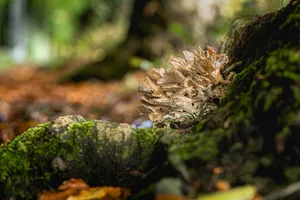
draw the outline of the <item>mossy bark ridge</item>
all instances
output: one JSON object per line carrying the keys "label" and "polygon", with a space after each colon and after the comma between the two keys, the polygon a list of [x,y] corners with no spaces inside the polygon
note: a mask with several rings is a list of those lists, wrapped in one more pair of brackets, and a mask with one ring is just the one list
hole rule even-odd
{"label": "mossy bark ridge", "polygon": [[[43,189],[53,189],[60,185],[62,181],[74,177],[81,178],[86,181],[90,185],[107,185],[134,188],[141,180],[146,181],[147,175],[152,173],[161,166],[166,159],[166,149],[163,145],[159,145],[158,141],[162,135],[161,130],[157,129],[133,129],[130,125],[105,122],[98,120],[86,120],[79,116],[67,116],[59,118],[52,122],[42,124],[30,129],[21,135],[0,148],[0,169],[1,195],[4,197],[14,196],[26,199],[34,199],[37,194]],[[156,158],[152,158],[153,150],[156,149]]]}
{"label": "mossy bark ridge", "polygon": [[285,8],[275,13],[265,15],[245,27],[241,31],[244,41],[235,41],[231,47],[229,55],[236,61],[243,61],[235,70],[237,74],[230,87],[228,94],[222,101],[218,109],[203,120],[194,128],[194,139],[189,140],[178,146],[176,153],[184,159],[190,171],[201,181],[206,183],[210,180],[213,168],[220,166],[226,170],[222,177],[233,185],[238,185],[246,183],[255,183],[258,177],[266,177],[265,181],[270,181],[276,184],[284,184],[299,180],[300,158],[299,154],[300,144],[299,140],[300,124],[300,74],[300,4],[298,0],[296,4],[292,2]]}

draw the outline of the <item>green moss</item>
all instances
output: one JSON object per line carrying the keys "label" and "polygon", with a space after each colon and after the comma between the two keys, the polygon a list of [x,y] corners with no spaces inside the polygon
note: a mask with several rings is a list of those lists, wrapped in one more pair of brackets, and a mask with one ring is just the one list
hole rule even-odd
{"label": "green moss", "polygon": [[194,157],[199,157],[204,160],[208,160],[213,156],[215,156],[218,152],[218,150],[217,145],[221,136],[218,132],[213,132],[212,134],[208,134],[205,132],[200,133],[202,134],[198,134],[188,135],[184,136],[180,142],[181,143],[174,143],[171,149],[171,154],[175,154],[179,156],[180,156],[180,158],[184,160],[188,160]]}
{"label": "green moss", "polygon": [[288,179],[289,181],[294,182],[299,180],[300,176],[300,166],[296,166],[298,167],[294,167],[286,169],[284,173],[285,173],[285,175]]}
{"label": "green moss", "polygon": [[230,59],[229,65],[239,61],[243,61],[242,67],[237,68],[236,72],[240,73],[244,69],[249,67],[252,63],[256,61],[261,57],[265,57],[269,53],[273,51],[277,50],[285,46],[288,48],[300,46],[299,34],[300,32],[299,20],[300,14],[300,4],[296,2],[295,6],[290,3],[288,6],[282,9],[277,12],[271,13],[255,18],[255,20],[244,27],[232,32],[237,34],[232,36],[227,45],[227,54]]}
{"label": "green moss", "polygon": [[67,132],[75,134],[80,137],[90,135],[91,137],[92,132],[92,128],[95,127],[95,123],[91,121],[84,121],[81,123],[73,123],[69,124],[68,129],[67,127]]}
{"label": "green moss", "polygon": [[[297,3],[295,8],[293,12],[289,15],[285,22],[286,23],[284,23],[280,26],[280,30],[284,30],[286,27],[293,26],[299,30],[300,28],[300,7],[299,3]],[[299,32],[298,33],[299,35]]]}
{"label": "green moss", "polygon": [[[53,122],[39,125],[27,131],[10,142],[6,145],[0,147],[0,194],[3,199],[13,196],[23,199],[34,199],[37,194],[42,190],[49,190],[57,187],[64,180],[75,177],[84,179],[90,185],[103,185],[120,186],[133,188],[140,181],[141,177],[151,174],[153,169],[156,169],[166,161],[167,148],[162,147],[167,145],[160,142],[163,132],[161,129],[133,129],[130,125],[113,123],[96,120],[86,120],[79,116],[67,116],[59,118]],[[153,153],[153,149],[159,150],[160,160],[154,160]]]}
{"label": "green moss", "polygon": [[[42,143],[42,140],[47,132],[50,123],[44,123],[46,124],[41,124],[34,128],[30,129],[20,136],[11,141],[8,145],[2,146],[0,150],[0,182],[5,183],[4,191],[8,192],[12,194],[17,194],[22,197],[26,197],[26,192],[19,191],[19,187],[24,186],[24,185],[28,187],[32,181],[37,181],[34,175],[36,168],[40,168],[42,169],[45,167],[43,163],[39,163],[39,157],[48,157],[51,152],[56,146],[40,145],[42,147],[36,148],[37,145]],[[28,157],[32,154],[36,154],[38,157]]]}
{"label": "green moss", "polygon": [[150,147],[156,144],[162,136],[163,132],[163,130],[162,129],[152,128],[143,128],[139,129],[136,129],[136,133],[134,136],[135,143],[139,143],[143,148],[148,149],[148,147]]}
{"label": "green moss", "polygon": [[[65,129],[53,129],[50,123],[42,124],[30,129],[10,142],[8,145],[1,147],[0,166],[0,182],[5,183],[4,194],[16,196],[20,198],[31,199],[42,189],[40,188],[48,189],[52,188],[50,183],[55,176],[58,176],[59,171],[51,166],[54,158],[62,157],[66,160],[78,160],[80,157],[81,147],[76,137],[78,136],[82,136],[90,132],[93,123],[88,121],[76,124],[72,124]],[[61,131],[59,134],[53,130],[57,130]],[[58,182],[53,185],[57,186]]]}
{"label": "green moss", "polygon": [[262,62],[260,61],[261,60],[257,61],[247,68],[242,71],[242,72],[237,74],[231,84],[229,90],[228,94],[224,100],[223,101],[227,102],[231,100],[237,99],[241,94],[246,92],[248,91],[250,87],[256,72],[257,63]]}
{"label": "green moss", "polygon": [[[293,26],[297,21],[297,17],[299,8],[299,4],[295,7],[289,6],[277,13],[266,15],[247,27],[244,32],[247,37],[234,47],[235,56],[237,56],[236,61],[242,60],[244,64],[237,70],[237,74],[230,87],[227,97],[223,100],[219,109],[195,126],[194,133],[180,139],[175,139],[170,152],[178,155],[184,160],[189,160],[198,159],[205,162],[214,162],[226,164],[237,162],[254,163],[257,158],[257,154],[263,151],[267,156],[271,155],[270,162],[279,162],[272,158],[278,156],[276,151],[278,144],[273,142],[276,136],[284,132],[286,136],[291,134],[291,126],[295,119],[295,113],[299,108],[299,51],[293,47],[299,45],[299,31],[294,31],[297,26]],[[250,168],[247,174],[249,176],[257,170],[258,166]],[[278,30],[280,25],[282,33],[270,30]],[[264,162],[262,163],[266,168],[272,165],[268,165]],[[288,38],[286,34],[291,34]],[[244,181],[249,179],[245,178]]]}
{"label": "green moss", "polygon": [[154,148],[157,144],[159,140],[162,136],[162,131],[158,129],[148,129],[144,128],[142,129],[138,129],[136,130],[136,134],[134,135],[133,144],[133,149],[132,147],[130,151],[136,151],[137,146],[138,148],[143,150],[140,153],[143,159],[144,160],[150,156]]}

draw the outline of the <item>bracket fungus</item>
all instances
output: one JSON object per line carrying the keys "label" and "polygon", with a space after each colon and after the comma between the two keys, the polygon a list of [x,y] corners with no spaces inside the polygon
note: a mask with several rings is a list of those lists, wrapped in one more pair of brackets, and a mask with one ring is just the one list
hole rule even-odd
{"label": "bracket fungus", "polygon": [[224,78],[220,71],[228,61],[228,57],[224,54],[217,54],[213,48],[208,46],[204,52],[200,47],[193,52],[183,51],[184,59],[172,56],[167,59],[167,63],[173,66],[170,68],[156,68],[150,69],[147,73],[148,76],[144,78],[144,85],[138,89],[141,96],[141,105],[140,112],[148,115],[153,122],[153,127],[166,127],[183,128],[188,127],[201,119],[206,114],[217,108],[217,104],[225,95],[229,84],[232,80],[233,76],[232,72]]}

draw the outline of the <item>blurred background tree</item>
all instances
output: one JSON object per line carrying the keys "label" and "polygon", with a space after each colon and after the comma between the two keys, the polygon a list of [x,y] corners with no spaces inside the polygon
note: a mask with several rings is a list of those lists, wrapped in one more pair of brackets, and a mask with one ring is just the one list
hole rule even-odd
{"label": "blurred background tree", "polygon": [[186,49],[209,45],[216,48],[221,46],[221,41],[236,27],[260,14],[276,10],[287,4],[289,0],[213,0],[209,1],[197,0],[71,0],[0,0],[0,67],[10,66],[14,63],[30,62],[41,66],[56,67],[63,67],[64,73],[62,80],[83,80],[91,78],[105,79],[122,77],[128,71],[140,68],[147,68],[161,65],[160,61],[168,55]]}

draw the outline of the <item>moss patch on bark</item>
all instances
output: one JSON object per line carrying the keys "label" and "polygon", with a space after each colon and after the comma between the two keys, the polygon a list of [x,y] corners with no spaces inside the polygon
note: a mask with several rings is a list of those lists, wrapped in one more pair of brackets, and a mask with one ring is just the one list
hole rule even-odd
{"label": "moss patch on bark", "polygon": [[[2,145],[0,149],[0,166],[1,198],[7,198],[11,196],[23,199],[34,199],[37,194],[44,189],[48,190],[56,188],[63,181],[70,178],[81,178],[86,181],[90,185],[102,185],[119,186],[133,188],[142,180],[145,181],[147,176],[161,166],[166,159],[166,149],[157,146],[162,135],[161,130],[157,129],[134,129],[126,124],[121,124],[105,122],[98,120],[86,120],[79,116],[67,116],[58,118],[53,122],[42,124],[30,129],[10,142],[6,145]],[[157,159],[153,162],[153,149],[159,150],[161,159]]]}

